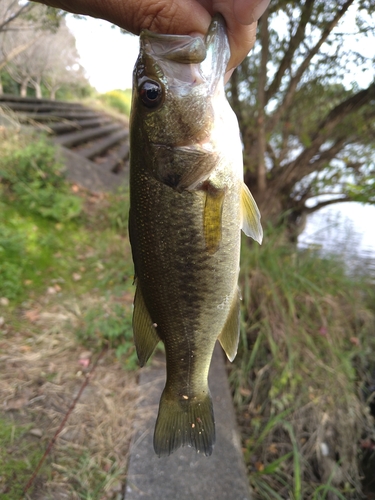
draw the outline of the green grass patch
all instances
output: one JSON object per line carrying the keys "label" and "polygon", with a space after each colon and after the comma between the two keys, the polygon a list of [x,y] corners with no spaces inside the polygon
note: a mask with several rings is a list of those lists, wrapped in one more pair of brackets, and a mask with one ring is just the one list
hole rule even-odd
{"label": "green grass patch", "polygon": [[[27,433],[32,425],[18,425],[10,420],[5,419],[0,417],[0,500],[15,500],[23,497],[22,492],[44,453],[44,443],[37,443],[38,438],[34,438]],[[45,476],[50,474],[49,466],[45,464],[40,473]]]}
{"label": "green grass patch", "polygon": [[128,196],[126,192],[111,195],[101,200],[91,200],[72,192],[69,185],[61,175],[61,164],[53,162],[57,154],[45,138],[37,142],[33,136],[13,135],[0,145],[0,296],[9,299],[14,306],[29,298],[34,298],[52,288],[58,293],[85,293],[94,289],[115,290],[131,283],[133,273],[127,234]]}
{"label": "green grass patch", "polygon": [[117,357],[122,361],[125,368],[132,370],[136,369],[139,365],[133,339],[132,320],[132,311],[130,307],[126,308],[121,304],[109,304],[108,302],[104,305],[90,308],[84,315],[81,326],[77,330],[77,338],[82,343],[93,349],[97,350],[106,346],[115,350]]}

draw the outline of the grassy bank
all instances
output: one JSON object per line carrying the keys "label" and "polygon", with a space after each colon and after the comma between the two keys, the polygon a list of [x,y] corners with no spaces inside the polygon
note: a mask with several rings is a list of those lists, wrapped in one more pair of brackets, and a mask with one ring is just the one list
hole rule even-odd
{"label": "grassy bank", "polygon": [[137,393],[135,353],[130,325],[133,294],[133,271],[127,234],[128,197],[126,192],[115,195],[95,196],[65,181],[55,149],[42,137],[0,130],[0,401],[0,500],[21,498],[23,489],[100,352],[105,349],[92,381],[82,396],[28,494],[30,498],[42,498],[115,499],[121,493],[125,480],[134,404]]}
{"label": "grassy bank", "polygon": [[243,295],[243,314],[241,347],[230,376],[243,439],[244,454],[254,492],[254,499],[363,499],[362,462],[364,455],[368,459],[375,442],[374,420],[369,413],[369,387],[374,386],[375,352],[375,289],[366,279],[366,275],[349,278],[339,258],[322,258],[312,251],[298,252],[281,244],[282,239],[274,230],[266,234],[263,247],[243,245],[241,280]]}

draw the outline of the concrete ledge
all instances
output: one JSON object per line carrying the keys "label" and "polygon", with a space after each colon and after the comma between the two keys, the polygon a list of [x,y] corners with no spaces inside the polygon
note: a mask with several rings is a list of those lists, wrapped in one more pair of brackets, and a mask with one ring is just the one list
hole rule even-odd
{"label": "concrete ledge", "polygon": [[89,160],[64,147],[60,147],[64,160],[66,177],[71,181],[78,184],[91,191],[96,193],[101,192],[112,191],[122,186],[126,186],[128,183],[128,175],[124,171],[116,174]]}
{"label": "concrete ledge", "polygon": [[165,381],[165,363],[159,359],[153,362],[151,368],[142,368],[140,380],[142,399],[139,405],[135,425],[135,433],[131,449],[125,500],[144,500],[148,499],[159,500],[250,500],[251,497],[238,434],[222,349],[217,344],[210,369],[209,384],[213,398],[216,426],[216,444],[211,458],[197,454],[192,448],[181,448],[168,458],[158,458],[154,453],[152,441],[159,400]]}

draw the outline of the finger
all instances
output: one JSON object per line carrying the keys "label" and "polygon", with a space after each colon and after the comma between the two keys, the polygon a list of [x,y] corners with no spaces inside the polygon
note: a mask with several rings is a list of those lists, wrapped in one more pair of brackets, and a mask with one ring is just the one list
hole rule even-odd
{"label": "finger", "polygon": [[233,0],[233,9],[236,20],[239,24],[249,25],[259,20],[262,15],[268,6],[271,0]]}
{"label": "finger", "polygon": [[107,20],[133,33],[138,35],[143,28],[160,33],[173,34],[206,33],[211,20],[210,14],[201,3],[205,4],[204,0],[200,3],[195,0],[128,0],[124,1],[114,0],[36,0],[42,3],[74,13],[82,14]]}

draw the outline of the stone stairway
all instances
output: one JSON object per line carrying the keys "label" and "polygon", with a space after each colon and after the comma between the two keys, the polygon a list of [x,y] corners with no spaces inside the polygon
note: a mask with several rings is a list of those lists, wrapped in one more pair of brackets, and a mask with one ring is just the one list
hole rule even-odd
{"label": "stone stairway", "polygon": [[90,109],[80,103],[57,101],[53,101],[46,99],[26,98],[10,95],[0,95],[0,113],[13,117],[23,126],[31,126],[48,134],[53,138],[54,142],[60,146],[66,167],[66,172],[69,179],[93,191],[111,190],[127,182],[129,147],[129,133],[127,117],[122,120],[116,119],[100,111]]}

